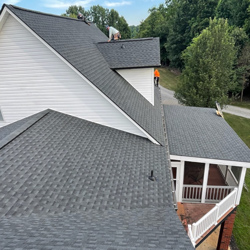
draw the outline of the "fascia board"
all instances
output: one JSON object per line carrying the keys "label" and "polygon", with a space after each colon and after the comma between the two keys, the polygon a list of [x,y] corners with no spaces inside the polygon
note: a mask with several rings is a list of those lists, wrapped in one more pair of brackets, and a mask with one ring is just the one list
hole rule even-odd
{"label": "fascia board", "polygon": [[235,166],[239,167],[243,167],[250,168],[250,163],[248,162],[231,161],[227,160],[214,159],[204,158],[200,158],[184,156],[172,155],[170,153],[170,159],[173,160],[187,161],[190,162],[207,163],[221,165]]}
{"label": "fascia board", "polygon": [[6,6],[5,6],[2,11],[0,17],[0,33],[2,29],[2,26],[3,28],[5,21],[6,23],[7,17],[8,19],[9,12],[6,11],[8,10]]}

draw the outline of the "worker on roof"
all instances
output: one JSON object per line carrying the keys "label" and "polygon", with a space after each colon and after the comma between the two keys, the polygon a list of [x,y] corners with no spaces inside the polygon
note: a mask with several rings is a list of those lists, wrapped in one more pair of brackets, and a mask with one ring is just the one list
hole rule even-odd
{"label": "worker on roof", "polygon": [[85,16],[80,12],[78,12],[78,14],[77,18],[83,21],[90,26],[90,25],[87,21]]}
{"label": "worker on roof", "polygon": [[118,30],[111,26],[106,25],[106,28],[109,32],[109,38],[108,42],[120,39],[121,37],[121,35],[119,31]]}
{"label": "worker on roof", "polygon": [[157,87],[159,86],[159,84],[160,74],[158,70],[156,69],[154,72],[154,82]]}

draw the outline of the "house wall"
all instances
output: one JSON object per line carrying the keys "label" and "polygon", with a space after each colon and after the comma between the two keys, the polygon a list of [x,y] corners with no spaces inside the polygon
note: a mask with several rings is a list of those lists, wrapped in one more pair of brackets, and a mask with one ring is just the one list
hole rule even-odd
{"label": "house wall", "polygon": [[154,105],[154,69],[152,68],[143,68],[139,69],[123,69],[115,70],[126,80],[140,93],[153,105]]}
{"label": "house wall", "polygon": [[231,166],[228,167],[228,171],[226,165],[218,165],[219,168],[226,182],[229,186],[233,186],[237,187],[238,186],[238,182],[233,173],[231,170]]}
{"label": "house wall", "polygon": [[108,100],[93,87],[92,84],[85,80],[66,64],[22,25],[10,15],[0,31],[0,106],[2,114],[4,118],[4,122],[0,122],[0,127],[8,124],[48,108],[52,109],[101,124],[141,136],[146,137],[143,131],[141,130]]}

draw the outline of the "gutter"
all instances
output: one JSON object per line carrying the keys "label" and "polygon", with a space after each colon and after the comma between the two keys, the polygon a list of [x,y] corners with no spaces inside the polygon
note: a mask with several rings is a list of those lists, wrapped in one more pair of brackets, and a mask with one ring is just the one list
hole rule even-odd
{"label": "gutter", "polygon": [[165,138],[165,144],[166,148],[167,158],[169,169],[171,181],[172,194],[173,198],[174,208],[176,211],[178,210],[176,194],[173,177],[171,166],[170,154],[169,150],[168,139],[166,127],[166,125],[164,113],[162,102],[161,96],[160,94],[161,108],[162,118],[164,134]]}

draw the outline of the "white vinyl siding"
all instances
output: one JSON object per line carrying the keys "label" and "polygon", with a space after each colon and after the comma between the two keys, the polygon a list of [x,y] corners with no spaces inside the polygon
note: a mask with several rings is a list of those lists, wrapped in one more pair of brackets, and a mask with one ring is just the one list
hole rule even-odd
{"label": "white vinyl siding", "polygon": [[139,93],[143,96],[153,105],[154,105],[154,69],[152,68],[143,68],[139,69],[120,69],[116,71],[133,86]]}
{"label": "white vinyl siding", "polygon": [[130,120],[92,86],[52,52],[28,30],[10,15],[9,16],[0,33],[0,105],[4,110],[5,123],[0,123],[0,127],[49,108],[55,110],[117,129],[145,137],[147,136]]}

